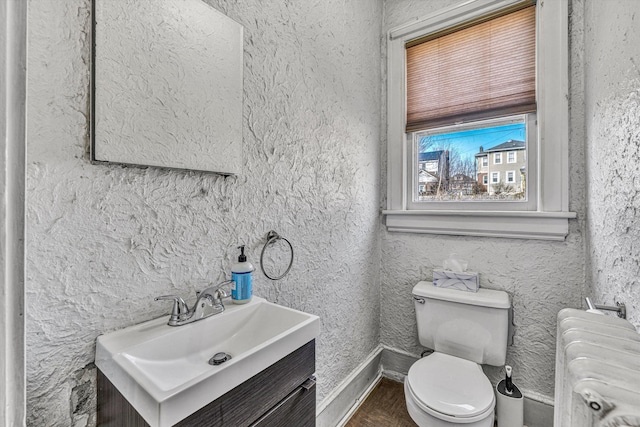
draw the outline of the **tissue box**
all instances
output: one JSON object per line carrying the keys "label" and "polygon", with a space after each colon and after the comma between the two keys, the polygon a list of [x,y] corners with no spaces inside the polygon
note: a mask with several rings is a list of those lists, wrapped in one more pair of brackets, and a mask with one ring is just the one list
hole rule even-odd
{"label": "tissue box", "polygon": [[433,284],[438,287],[445,288],[451,288],[464,291],[477,292],[479,288],[479,277],[478,273],[474,272],[456,273],[452,271],[433,269]]}

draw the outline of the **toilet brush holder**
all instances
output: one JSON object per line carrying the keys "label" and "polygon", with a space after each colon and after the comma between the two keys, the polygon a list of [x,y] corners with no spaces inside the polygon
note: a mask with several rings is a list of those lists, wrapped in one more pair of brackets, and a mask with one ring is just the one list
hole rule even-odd
{"label": "toilet brush holder", "polygon": [[510,366],[506,366],[506,378],[500,381],[496,387],[497,404],[497,423],[498,427],[523,427],[523,413],[524,401],[522,393],[513,383],[511,379],[512,370]]}

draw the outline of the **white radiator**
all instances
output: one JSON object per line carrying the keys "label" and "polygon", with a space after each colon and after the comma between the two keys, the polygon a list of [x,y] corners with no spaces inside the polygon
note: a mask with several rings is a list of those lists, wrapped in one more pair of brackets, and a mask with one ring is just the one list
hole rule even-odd
{"label": "white radiator", "polygon": [[559,312],[557,329],[556,367],[554,418],[554,427],[640,427],[640,335],[628,321],[611,316],[600,315],[574,309],[564,309]]}

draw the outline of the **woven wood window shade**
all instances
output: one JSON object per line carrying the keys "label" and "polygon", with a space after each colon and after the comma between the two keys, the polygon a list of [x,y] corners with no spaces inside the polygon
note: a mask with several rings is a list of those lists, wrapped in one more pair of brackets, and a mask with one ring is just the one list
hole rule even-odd
{"label": "woven wood window shade", "polygon": [[407,44],[406,52],[407,70],[407,132],[411,132],[458,123],[531,112],[536,110],[535,85],[535,6],[531,6],[454,32]]}

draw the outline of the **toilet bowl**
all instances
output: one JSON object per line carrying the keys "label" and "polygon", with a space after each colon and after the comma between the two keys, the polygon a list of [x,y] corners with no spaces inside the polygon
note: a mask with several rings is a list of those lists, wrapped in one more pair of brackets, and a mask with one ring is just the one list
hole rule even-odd
{"label": "toilet bowl", "polygon": [[469,427],[492,427],[494,422],[495,398],[492,385],[478,364],[456,357],[438,353],[434,353],[413,364],[409,371],[404,384],[407,408],[411,417],[419,426],[438,427],[464,426]]}
{"label": "toilet bowl", "polygon": [[424,347],[435,350],[431,355],[421,358],[411,366],[404,383],[407,411],[419,427],[449,427],[453,426],[476,427],[493,427],[496,401],[492,384],[481,369],[481,363],[499,367],[505,363],[508,334],[508,323],[510,303],[508,294],[502,291],[481,288],[476,292],[468,292],[452,289],[435,287],[429,282],[419,282],[413,289],[413,294],[419,341]]}

